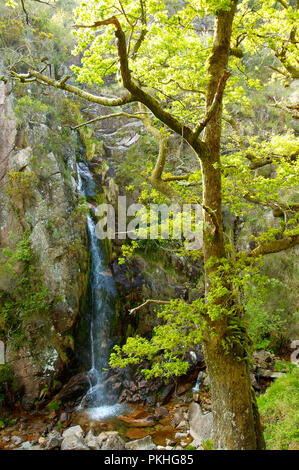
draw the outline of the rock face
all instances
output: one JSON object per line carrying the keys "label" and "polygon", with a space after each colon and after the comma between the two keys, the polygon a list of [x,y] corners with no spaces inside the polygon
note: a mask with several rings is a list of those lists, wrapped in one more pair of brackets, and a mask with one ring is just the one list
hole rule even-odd
{"label": "rock face", "polygon": [[9,157],[13,149],[15,144],[16,132],[16,120],[12,108],[12,102],[9,87],[5,86],[4,82],[0,81],[0,189],[3,183],[3,179],[6,175]]}
{"label": "rock face", "polygon": [[13,115],[7,86],[0,82],[0,294],[12,295],[16,284],[16,276],[22,275],[24,267],[22,260],[14,265],[12,269],[6,269],[1,250],[8,248],[15,250],[18,242],[28,236],[34,259],[34,267],[47,293],[47,308],[45,314],[35,318],[26,318],[26,329],[22,319],[18,327],[23,339],[21,347],[16,348],[10,339],[6,343],[7,354],[6,359],[10,363],[16,379],[18,389],[23,397],[22,403],[25,407],[30,408],[44,387],[52,382],[62,371],[72,348],[71,334],[79,314],[80,299],[84,295],[87,283],[88,261],[85,222],[84,217],[78,218],[75,213],[79,203],[76,179],[75,162],[75,146],[71,149],[67,158],[62,155],[51,152],[36,155],[28,145],[40,136],[50,135],[50,129],[44,124],[30,131],[25,141],[26,148],[18,148],[16,144],[16,123]]}

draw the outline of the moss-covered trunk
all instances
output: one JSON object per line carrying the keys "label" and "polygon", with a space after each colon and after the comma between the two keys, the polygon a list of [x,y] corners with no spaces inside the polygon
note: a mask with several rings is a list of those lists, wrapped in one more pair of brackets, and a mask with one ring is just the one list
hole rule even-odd
{"label": "moss-covered trunk", "polygon": [[[213,438],[215,448],[228,449],[256,449],[265,447],[259,422],[259,418],[255,402],[254,393],[251,387],[247,359],[239,360],[235,351],[224,350],[223,341],[228,331],[228,319],[224,317],[213,321],[209,318],[209,328],[206,332],[204,340],[205,356],[211,384],[213,411]],[[223,231],[222,214],[220,153],[222,106],[219,104],[205,128],[205,142],[208,148],[208,156],[202,160],[203,186],[203,203],[208,210],[204,210],[204,251],[205,265],[211,257],[220,259],[225,257],[225,249]],[[237,1],[233,1],[231,10],[218,12],[214,41],[209,64],[209,83],[207,93],[207,110],[212,105],[220,80],[227,68],[233,20]],[[206,296],[211,288],[211,272],[216,268],[206,267]],[[219,304],[223,303],[224,308],[227,301],[227,297],[216,300]],[[241,357],[245,355],[243,350]]]}

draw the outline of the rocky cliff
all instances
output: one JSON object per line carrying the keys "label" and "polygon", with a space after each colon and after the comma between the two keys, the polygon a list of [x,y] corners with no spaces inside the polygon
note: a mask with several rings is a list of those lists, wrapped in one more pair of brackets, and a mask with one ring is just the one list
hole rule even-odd
{"label": "rocky cliff", "polygon": [[[42,118],[38,124],[17,122],[13,110],[13,97],[9,92],[9,87],[0,82],[0,285],[0,325],[7,352],[6,359],[9,363],[17,384],[17,388],[21,394],[23,406],[30,407],[40,395],[48,393],[68,362],[73,347],[72,330],[78,318],[81,300],[86,288],[88,268],[88,260],[85,218],[80,216],[80,204],[76,179],[76,135],[72,138],[65,154],[51,151],[51,129]],[[40,155],[36,149],[36,140],[40,143],[48,141]],[[18,138],[22,128],[22,139]]]}

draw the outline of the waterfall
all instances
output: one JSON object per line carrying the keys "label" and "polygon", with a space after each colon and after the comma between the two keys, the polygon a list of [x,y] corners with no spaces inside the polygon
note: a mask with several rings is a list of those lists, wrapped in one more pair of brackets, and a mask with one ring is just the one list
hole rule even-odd
{"label": "waterfall", "polygon": [[[90,297],[89,305],[90,310],[89,314],[90,320],[90,368],[88,375],[90,382],[90,387],[87,393],[83,398],[79,407],[80,409],[84,408],[88,414],[93,419],[100,419],[117,414],[120,410],[120,405],[116,404],[111,404],[111,392],[106,391],[105,382],[105,369],[108,365],[112,341],[111,323],[115,314],[114,307],[117,293],[114,281],[105,261],[105,251],[95,232],[96,222],[90,214],[87,218],[87,226],[91,261],[88,293]],[[81,162],[77,164],[78,178],[78,189],[83,196],[87,197],[91,197],[95,195],[95,184],[93,176],[85,162]]]}

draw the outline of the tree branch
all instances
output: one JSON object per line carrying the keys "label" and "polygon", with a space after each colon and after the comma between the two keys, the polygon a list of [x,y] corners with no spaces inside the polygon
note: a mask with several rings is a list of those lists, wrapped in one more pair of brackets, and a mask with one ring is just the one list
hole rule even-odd
{"label": "tree branch", "polygon": [[257,257],[263,255],[280,252],[295,246],[299,244],[299,235],[290,235],[290,236],[277,240],[261,244],[256,248],[250,252],[248,253],[248,257]]}
{"label": "tree branch", "polygon": [[226,83],[231,74],[231,72],[225,71],[219,81],[217,89],[212,103],[206,114],[206,116],[196,127],[194,132],[194,136],[197,138],[206,126],[217,110],[218,108],[221,104],[224,91]]}
{"label": "tree branch", "polygon": [[170,304],[170,301],[166,301],[158,300],[148,299],[142,304],[137,307],[134,308],[129,311],[130,316],[131,315],[134,314],[141,309],[152,303],[155,304],[159,305],[163,305]]}
{"label": "tree branch", "polygon": [[93,28],[105,25],[115,25],[115,34],[117,41],[117,48],[120,66],[121,75],[124,87],[128,90],[133,99],[143,104],[162,122],[173,131],[182,136],[197,153],[200,158],[205,158],[207,154],[207,147],[205,143],[198,138],[190,127],[184,124],[161,106],[160,102],[136,83],[133,79],[129,67],[126,39],[125,34],[117,18],[114,16],[105,20],[96,22],[92,25],[73,25],[77,28]]}
{"label": "tree branch", "polygon": [[142,117],[140,115],[136,114],[131,114],[124,112],[118,112],[120,113],[108,114],[110,115],[101,116],[97,117],[85,122],[70,128],[73,130],[75,130],[90,124],[98,121],[116,117],[118,117],[122,116],[134,119],[140,119],[141,121]]}
{"label": "tree branch", "polygon": [[106,106],[120,106],[124,104],[132,103],[134,100],[131,94],[128,93],[118,98],[107,98],[95,95],[85,91],[75,86],[68,84],[64,78],[64,77],[59,81],[52,79],[46,75],[31,68],[27,74],[18,74],[15,72],[11,71],[11,75],[23,82],[33,77],[41,84],[64,90],[76,95],[85,100]]}

